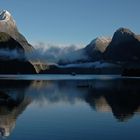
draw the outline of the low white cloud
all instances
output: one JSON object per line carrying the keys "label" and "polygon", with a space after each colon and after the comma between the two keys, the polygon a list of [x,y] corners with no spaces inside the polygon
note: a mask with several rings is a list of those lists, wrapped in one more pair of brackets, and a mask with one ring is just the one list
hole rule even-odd
{"label": "low white cloud", "polygon": [[26,56],[24,58],[24,52],[22,56],[21,53],[17,50],[19,49],[11,49],[13,50],[7,49],[0,49],[0,58],[3,59],[20,59],[25,59],[34,61],[39,60],[42,62],[47,63],[58,63],[61,59],[61,61],[63,60],[64,62],[72,60],[76,60],[82,57],[86,58],[85,57],[81,51],[76,51],[82,46],[72,45],[47,45],[44,43],[39,43],[36,45],[34,45],[35,50],[32,52],[25,52]]}
{"label": "low white cloud", "polygon": [[11,59],[9,60],[16,59],[24,59],[24,52],[23,55],[16,49],[11,49],[13,50],[7,49],[0,49],[0,58],[5,59]]}
{"label": "low white cloud", "polygon": [[60,59],[64,57],[65,55],[75,51],[79,49],[80,47],[76,45],[50,45],[43,43],[39,43],[33,47],[35,47],[35,51],[36,52],[27,54],[27,59],[34,60],[34,59],[38,59],[47,63],[58,63]]}

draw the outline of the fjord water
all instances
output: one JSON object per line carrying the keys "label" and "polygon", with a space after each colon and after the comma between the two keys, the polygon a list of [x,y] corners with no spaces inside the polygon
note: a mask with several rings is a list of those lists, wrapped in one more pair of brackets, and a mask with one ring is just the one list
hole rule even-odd
{"label": "fjord water", "polygon": [[139,79],[103,79],[90,79],[88,80],[36,80],[32,81],[28,80],[0,80],[0,133],[2,139],[15,140],[57,140],[101,140],[105,139],[110,140],[127,139],[139,139],[140,135],[139,131],[140,127],[140,92]]}

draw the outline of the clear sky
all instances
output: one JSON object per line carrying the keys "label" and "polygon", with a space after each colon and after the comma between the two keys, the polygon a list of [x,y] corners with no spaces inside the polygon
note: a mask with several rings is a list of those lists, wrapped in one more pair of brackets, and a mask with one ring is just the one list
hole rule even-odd
{"label": "clear sky", "polygon": [[25,36],[30,42],[41,42],[57,44],[88,44],[90,41],[98,36],[111,36],[117,28],[122,27],[126,27],[137,33],[140,33],[140,0],[0,0],[0,9],[4,9],[10,11],[17,23],[19,29]]}

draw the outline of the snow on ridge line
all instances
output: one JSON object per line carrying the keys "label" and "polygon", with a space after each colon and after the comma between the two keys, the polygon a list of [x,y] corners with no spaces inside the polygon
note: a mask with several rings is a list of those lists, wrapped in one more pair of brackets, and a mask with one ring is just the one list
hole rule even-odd
{"label": "snow on ridge line", "polygon": [[11,16],[11,14],[6,10],[1,10],[0,13],[0,20],[2,21],[5,20],[3,21],[8,20],[9,20]]}
{"label": "snow on ridge line", "polygon": [[102,37],[98,37],[93,40],[92,40],[90,44],[93,45],[91,44],[96,44],[98,41],[104,43],[111,42],[111,37],[107,37],[101,36]]}

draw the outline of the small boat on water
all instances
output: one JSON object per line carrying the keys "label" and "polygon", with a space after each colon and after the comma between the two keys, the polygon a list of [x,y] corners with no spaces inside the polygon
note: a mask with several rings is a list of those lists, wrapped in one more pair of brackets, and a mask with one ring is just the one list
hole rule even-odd
{"label": "small boat on water", "polygon": [[74,76],[77,74],[74,72],[72,72],[71,75]]}

